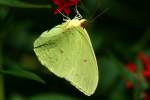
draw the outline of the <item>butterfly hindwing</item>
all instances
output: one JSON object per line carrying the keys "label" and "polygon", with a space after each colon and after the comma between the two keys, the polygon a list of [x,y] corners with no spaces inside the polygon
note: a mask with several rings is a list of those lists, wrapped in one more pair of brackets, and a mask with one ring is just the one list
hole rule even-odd
{"label": "butterfly hindwing", "polygon": [[82,92],[87,95],[89,95],[93,94],[97,86],[98,82],[98,69],[96,60],[92,46],[89,38],[87,32],[83,28],[79,26],[67,28],[66,27],[67,24],[62,24],[55,27],[49,31],[44,32],[35,42],[34,45],[34,50],[39,59],[42,64],[43,65],[56,75],[67,80],[68,81],[78,89]]}

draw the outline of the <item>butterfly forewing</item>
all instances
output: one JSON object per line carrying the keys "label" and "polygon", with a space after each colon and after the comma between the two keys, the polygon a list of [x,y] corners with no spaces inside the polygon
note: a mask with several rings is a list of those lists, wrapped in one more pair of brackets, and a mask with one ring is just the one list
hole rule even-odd
{"label": "butterfly forewing", "polygon": [[[89,38],[87,32],[83,28],[79,26],[66,28],[66,25],[63,24],[55,27],[50,31],[48,31],[42,35],[35,41],[34,46],[34,50],[40,61],[40,62],[52,72],[56,75],[65,79],[68,81],[78,89],[82,92],[87,95],[89,95],[93,94],[97,86],[98,80],[98,69],[96,60],[92,46]],[[53,30],[55,30],[56,31],[51,31]]]}

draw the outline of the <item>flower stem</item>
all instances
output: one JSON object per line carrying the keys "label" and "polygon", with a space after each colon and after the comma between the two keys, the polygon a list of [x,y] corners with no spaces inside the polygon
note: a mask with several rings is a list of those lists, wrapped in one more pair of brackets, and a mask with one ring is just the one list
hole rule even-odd
{"label": "flower stem", "polygon": [[[0,100],[4,100],[4,83],[2,74],[0,74]],[[0,71],[2,68],[2,44],[0,44]]]}

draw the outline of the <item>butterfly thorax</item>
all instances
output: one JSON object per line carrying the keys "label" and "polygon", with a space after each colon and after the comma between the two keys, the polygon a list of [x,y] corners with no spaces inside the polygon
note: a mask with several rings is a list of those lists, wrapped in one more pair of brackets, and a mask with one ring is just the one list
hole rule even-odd
{"label": "butterfly thorax", "polygon": [[68,20],[66,21],[67,27],[68,28],[74,27],[78,27],[79,26],[84,28],[87,22],[87,20],[85,19],[79,19],[81,20],[77,19],[71,19],[73,20]]}

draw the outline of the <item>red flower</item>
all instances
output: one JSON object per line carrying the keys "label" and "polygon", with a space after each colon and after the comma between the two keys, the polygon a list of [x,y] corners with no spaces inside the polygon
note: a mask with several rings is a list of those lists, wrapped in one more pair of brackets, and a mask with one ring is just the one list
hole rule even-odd
{"label": "red flower", "polygon": [[54,14],[59,14],[60,12],[64,12],[65,14],[70,15],[71,12],[70,7],[73,6],[77,5],[77,4],[79,0],[52,0],[58,7],[54,12]]}
{"label": "red flower", "polygon": [[133,87],[133,86],[131,82],[129,81],[128,80],[126,84],[128,89],[134,88]]}
{"label": "red flower", "polygon": [[144,73],[143,71],[144,76],[148,79],[150,79],[150,56],[146,56],[142,51],[139,55],[139,59],[143,62],[144,68]]}
{"label": "red flower", "polygon": [[136,65],[132,63],[130,63],[126,65],[127,69],[131,72],[136,72]]}
{"label": "red flower", "polygon": [[[126,64],[127,69],[131,72],[134,73],[136,72],[136,65],[132,63],[128,63],[130,64]],[[133,87],[132,83],[128,80],[126,83],[127,88],[129,89],[133,88]]]}
{"label": "red flower", "polygon": [[[142,51],[140,54],[139,52],[138,58],[139,56],[139,60],[143,63],[143,71],[141,72],[143,76],[143,78],[144,76],[148,83],[149,81],[150,83],[150,56],[145,55]],[[137,65],[132,63],[130,63],[126,65],[127,69],[131,72],[136,74],[135,75],[139,73],[136,73]],[[129,81],[127,81],[126,84],[128,89],[129,89],[133,88],[133,84]],[[142,99],[146,100],[150,100],[150,96],[145,92],[144,94],[144,98]]]}
{"label": "red flower", "polygon": [[139,59],[143,62],[145,67],[146,67],[146,69],[150,70],[150,56],[145,56],[145,55],[142,51],[139,55]]}
{"label": "red flower", "polygon": [[144,73],[143,73],[145,77],[150,77],[150,70],[146,70],[148,71],[144,71]]}
{"label": "red flower", "polygon": [[144,100],[150,100],[150,96],[146,93],[144,93]]}

